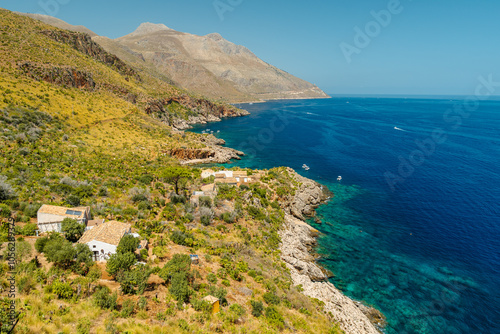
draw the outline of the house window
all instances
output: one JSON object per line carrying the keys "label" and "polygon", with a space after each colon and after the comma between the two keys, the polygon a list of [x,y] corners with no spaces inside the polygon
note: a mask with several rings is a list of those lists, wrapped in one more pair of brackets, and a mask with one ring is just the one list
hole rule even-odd
{"label": "house window", "polygon": [[93,245],[93,248],[96,248],[96,245]]}

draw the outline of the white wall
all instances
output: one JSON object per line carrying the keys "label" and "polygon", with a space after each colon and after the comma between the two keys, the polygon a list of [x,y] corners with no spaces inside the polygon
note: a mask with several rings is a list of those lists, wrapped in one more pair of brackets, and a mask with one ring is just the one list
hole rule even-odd
{"label": "white wall", "polygon": [[54,232],[61,232],[61,223],[59,222],[51,222],[49,223],[39,223],[37,224],[38,228],[41,233]]}
{"label": "white wall", "polygon": [[[92,252],[98,251],[99,252],[99,256],[98,261],[106,261],[109,257],[111,255],[116,253],[116,250],[117,246],[106,243],[99,241],[93,240],[87,243],[87,244]],[[101,251],[103,250],[104,252]]]}

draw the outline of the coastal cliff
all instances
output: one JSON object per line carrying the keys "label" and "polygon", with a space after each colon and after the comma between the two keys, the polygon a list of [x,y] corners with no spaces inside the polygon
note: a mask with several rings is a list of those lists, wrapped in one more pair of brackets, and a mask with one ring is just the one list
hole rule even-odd
{"label": "coastal cliff", "polygon": [[301,286],[305,295],[324,302],[324,311],[332,317],[346,333],[359,334],[376,334],[381,333],[376,329],[383,327],[385,322],[384,317],[379,311],[364,305],[347,297],[332,284],[328,280],[328,275],[325,270],[315,263],[317,257],[313,254],[317,236],[319,232],[304,221],[304,216],[314,216],[314,209],[326,200],[328,195],[322,186],[315,182],[299,175],[291,169],[289,171],[300,185],[293,197],[291,195],[285,208],[285,223],[279,234],[281,238],[280,250],[282,259],[289,270],[294,286]]}

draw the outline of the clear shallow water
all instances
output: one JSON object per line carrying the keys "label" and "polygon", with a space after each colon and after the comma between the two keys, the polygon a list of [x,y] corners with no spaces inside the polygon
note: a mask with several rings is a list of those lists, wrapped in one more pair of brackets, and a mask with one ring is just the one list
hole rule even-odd
{"label": "clear shallow water", "polygon": [[[290,166],[302,174],[328,186],[336,194],[332,200],[317,210],[323,224],[314,226],[323,232],[318,249],[323,256],[321,263],[336,275],[330,280],[347,295],[377,307],[388,317],[387,333],[500,333],[500,101],[485,101],[458,125],[456,114],[445,114],[448,109],[461,105],[462,100],[349,98],[323,100],[280,101],[240,106],[251,112],[250,116],[231,119],[194,128],[195,133],[210,128],[231,147],[243,150],[248,156],[227,166],[259,168]],[[429,142],[435,129],[440,129],[447,139],[433,147]],[[400,158],[415,163],[412,169],[401,163]],[[399,178],[394,186],[394,177],[386,178],[388,171]],[[300,168],[305,163],[311,167],[308,172]],[[419,148],[416,141],[428,143]],[[336,182],[337,175],[342,175],[342,182]]]}

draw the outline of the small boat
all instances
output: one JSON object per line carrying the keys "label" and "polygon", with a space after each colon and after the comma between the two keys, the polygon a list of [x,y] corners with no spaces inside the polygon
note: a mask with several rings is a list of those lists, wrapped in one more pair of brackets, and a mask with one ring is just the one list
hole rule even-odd
{"label": "small boat", "polygon": [[310,167],[305,164],[304,165],[303,163],[302,168],[306,170],[306,171],[310,169]]}
{"label": "small boat", "polygon": [[342,179],[342,177],[340,176],[338,176],[337,181],[339,181],[339,183]]}

